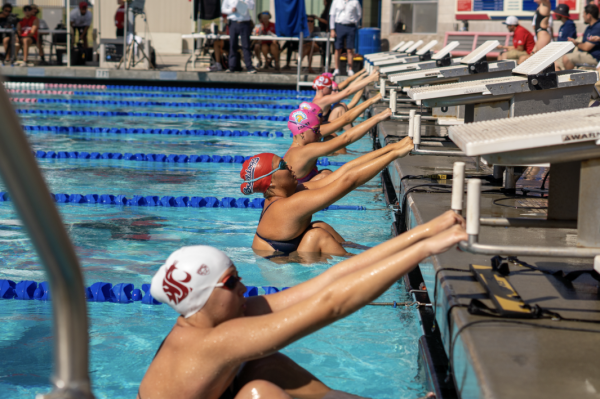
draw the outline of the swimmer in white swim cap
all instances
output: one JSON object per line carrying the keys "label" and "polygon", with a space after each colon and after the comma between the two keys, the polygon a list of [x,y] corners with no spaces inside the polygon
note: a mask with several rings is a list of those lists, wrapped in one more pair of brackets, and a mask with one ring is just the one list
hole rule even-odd
{"label": "swimmer in white swim cap", "polygon": [[151,293],[154,298],[169,305],[182,315],[159,348],[142,381],[137,395],[138,399],[285,399],[298,398],[351,399],[360,397],[329,388],[306,370],[278,351],[298,340],[356,311],[376,299],[393,284],[427,257],[444,252],[467,238],[463,219],[451,210],[435,219],[332,267],[313,279],[275,294],[243,298],[247,288],[241,283],[238,271],[226,254],[219,250],[208,246],[185,247],[173,253],[152,279]]}

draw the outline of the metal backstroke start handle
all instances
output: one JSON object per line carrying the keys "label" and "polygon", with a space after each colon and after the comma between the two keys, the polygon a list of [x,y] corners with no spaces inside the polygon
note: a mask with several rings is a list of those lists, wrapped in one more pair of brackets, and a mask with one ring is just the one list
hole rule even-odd
{"label": "metal backstroke start handle", "polygon": [[464,186],[465,172],[465,162],[455,162],[453,168],[452,194],[451,199],[451,208],[456,214],[462,215],[463,203]]}
{"label": "metal backstroke start handle", "polygon": [[7,188],[16,209],[26,228],[39,257],[47,273],[52,297],[55,365],[53,379],[54,389],[49,395],[37,395],[43,398],[67,398],[88,399],[93,398],[88,371],[88,333],[87,310],[83,279],[78,260],[63,223],[51,197],[18,118],[3,87],[0,87],[0,174]]}

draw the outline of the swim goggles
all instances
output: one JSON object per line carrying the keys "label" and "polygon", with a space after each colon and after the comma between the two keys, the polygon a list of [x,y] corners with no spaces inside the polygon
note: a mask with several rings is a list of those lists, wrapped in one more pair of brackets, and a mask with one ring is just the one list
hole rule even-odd
{"label": "swim goggles", "polygon": [[[288,121],[294,124],[311,130],[314,134],[319,135],[320,133],[320,125],[314,128],[304,124],[293,121]],[[322,117],[322,113],[321,113],[317,115],[320,119]]]}
{"label": "swim goggles", "polygon": [[286,170],[288,167],[286,162],[282,159],[281,158],[279,165],[272,171],[271,172],[257,178],[249,180],[244,180],[244,182],[248,183],[255,182],[263,178],[271,175],[280,170]]}
{"label": "swim goggles", "polygon": [[223,279],[221,283],[216,284],[215,287],[221,287],[229,290],[232,291],[236,288],[237,284],[243,279],[240,277],[232,274],[228,276],[227,276]]}

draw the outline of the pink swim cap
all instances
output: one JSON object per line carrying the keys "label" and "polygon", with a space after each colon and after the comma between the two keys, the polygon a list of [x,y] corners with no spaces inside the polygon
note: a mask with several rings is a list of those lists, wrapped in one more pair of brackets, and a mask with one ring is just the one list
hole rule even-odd
{"label": "pink swim cap", "polygon": [[333,79],[333,74],[329,72],[326,72],[321,75],[324,76],[331,78],[329,79]]}
{"label": "pink swim cap", "polygon": [[322,117],[322,110],[317,104],[309,102],[303,102],[299,105],[299,109],[304,110],[316,115],[320,118]]}
{"label": "pink swim cap", "polygon": [[297,109],[290,114],[288,121],[288,127],[294,136],[303,133],[309,129],[314,131],[317,130],[317,133],[320,125],[320,121],[318,116],[312,113],[302,109]]}
{"label": "pink swim cap", "polygon": [[338,86],[336,82],[332,82],[332,89],[334,90],[338,90]]}

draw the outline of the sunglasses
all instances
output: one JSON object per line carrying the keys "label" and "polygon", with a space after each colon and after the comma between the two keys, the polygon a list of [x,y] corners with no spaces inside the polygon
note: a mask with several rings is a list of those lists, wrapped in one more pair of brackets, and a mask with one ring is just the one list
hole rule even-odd
{"label": "sunglasses", "polygon": [[243,279],[240,277],[232,274],[227,276],[223,279],[221,283],[215,285],[215,287],[221,287],[229,290],[232,291],[237,287],[238,282],[239,282]]}
{"label": "sunglasses", "polygon": [[280,170],[284,170],[288,169],[288,166],[286,162],[282,159],[281,158],[279,165],[274,170],[269,173],[254,179],[250,180],[245,180],[246,183],[254,182],[259,180],[270,175],[271,175]]}
{"label": "sunglasses", "polygon": [[307,20],[308,23],[314,23],[314,20]]}

